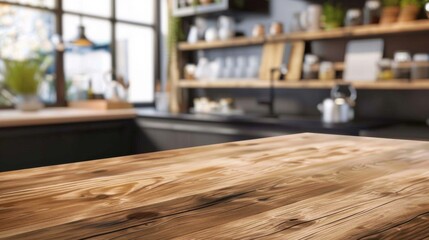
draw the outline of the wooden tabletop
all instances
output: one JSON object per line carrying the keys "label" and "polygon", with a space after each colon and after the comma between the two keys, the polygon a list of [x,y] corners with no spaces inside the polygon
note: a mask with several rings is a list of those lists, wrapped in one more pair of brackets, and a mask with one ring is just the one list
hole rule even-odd
{"label": "wooden tabletop", "polygon": [[0,238],[9,239],[234,239],[412,239],[429,239],[429,142],[421,142],[307,134],[296,135],[178,150],[5,173],[0,174]]}
{"label": "wooden tabletop", "polygon": [[24,112],[17,110],[0,110],[0,127],[17,127],[24,126],[45,125],[58,124],[82,122],[103,121],[123,119],[127,119],[136,117],[136,113],[135,109],[107,110],[79,109],[67,108],[48,108],[35,112]]}

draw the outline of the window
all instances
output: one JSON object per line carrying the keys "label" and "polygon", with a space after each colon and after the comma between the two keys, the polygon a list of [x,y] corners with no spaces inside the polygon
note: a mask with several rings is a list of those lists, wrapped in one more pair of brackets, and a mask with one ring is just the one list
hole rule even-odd
{"label": "window", "polygon": [[[55,33],[55,15],[50,12],[16,6],[5,5],[0,7],[0,58],[5,59],[24,59],[28,57],[32,54],[34,49],[37,49],[39,55],[44,55],[54,57],[54,49],[50,39]],[[56,93],[54,77],[55,77],[55,67],[50,67],[47,71],[44,80],[41,85],[39,94],[44,102],[52,104],[56,102]],[[0,91],[0,106],[11,106],[13,103],[13,95],[2,88]]]}
{"label": "window", "polygon": [[[153,71],[142,71],[142,67],[149,69],[154,69],[155,67],[153,59],[154,53],[154,48],[149,48],[146,46],[154,46],[154,39],[155,33],[153,29],[140,27],[128,24],[120,23],[116,24],[117,32],[117,54],[123,58],[117,58],[117,67],[122,66],[121,61],[128,66],[124,68],[119,68],[124,71],[116,72],[126,79],[130,79],[129,99],[133,102],[148,102],[154,99],[154,82],[149,80],[155,77]],[[129,51],[130,48],[134,51]],[[140,80],[138,81],[131,81],[133,80]]]}
{"label": "window", "polygon": [[[108,81],[120,79],[129,84],[128,100],[133,103],[140,104],[153,103],[154,97],[155,79],[159,78],[158,62],[159,58],[158,36],[159,28],[159,1],[151,0],[24,0],[0,0],[0,59],[6,57],[8,53],[21,54],[21,52],[12,50],[12,46],[23,51],[31,49],[30,45],[37,42],[46,48],[44,54],[55,56],[54,66],[49,69],[46,78],[41,87],[40,94],[45,102],[49,104],[61,104],[68,100],[83,99],[90,85],[95,93],[101,95],[108,89]],[[82,48],[74,46],[71,42],[78,38],[78,30],[81,25],[85,27],[85,35],[93,43],[90,47]],[[2,88],[0,92],[0,107],[11,105],[11,96]],[[56,52],[53,43],[55,39],[62,39],[64,43],[64,51]],[[18,43],[17,38],[25,40]],[[26,47],[21,49],[20,44]]]}

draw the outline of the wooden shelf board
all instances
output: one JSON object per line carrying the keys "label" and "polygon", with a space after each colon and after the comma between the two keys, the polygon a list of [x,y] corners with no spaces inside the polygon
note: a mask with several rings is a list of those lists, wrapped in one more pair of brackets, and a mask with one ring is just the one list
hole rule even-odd
{"label": "wooden shelf board", "polygon": [[367,82],[354,82],[353,85],[358,89],[379,89],[384,90],[382,89],[389,90],[429,90],[429,80],[416,80],[411,82],[396,80],[393,80],[389,81]]}
{"label": "wooden shelf board", "polygon": [[265,38],[261,37],[256,37],[252,38],[246,37],[239,37],[228,40],[220,40],[212,42],[200,41],[196,43],[191,44],[186,42],[179,43],[178,49],[182,51],[190,51],[194,50],[211,49],[220,48],[237,47],[248,46],[257,45],[261,45],[265,43]]}
{"label": "wooden shelf board", "polygon": [[268,36],[267,38],[261,37],[240,37],[228,40],[221,41],[221,40],[212,42],[200,41],[196,43],[189,43],[185,42],[179,43],[178,49],[182,51],[187,51],[222,48],[239,47],[257,45],[261,45],[267,42],[307,41],[320,40],[328,39],[377,36],[391,34],[395,34],[413,32],[420,32],[429,31],[429,20],[420,20],[406,23],[399,23],[387,25],[379,25],[379,24],[363,26],[341,28],[332,30],[324,31],[310,32],[290,33],[277,36]]}
{"label": "wooden shelf board", "polygon": [[[183,80],[179,82],[179,87],[182,88],[194,89],[203,88],[232,88],[230,89],[239,88],[268,88],[270,85],[269,81],[265,80],[234,80],[203,81],[195,81]],[[412,82],[408,82],[396,80],[392,80],[390,81],[366,82],[364,81],[351,83],[358,89],[364,89],[407,90],[429,90],[429,80],[417,80]],[[328,89],[339,83],[347,83],[341,80],[329,81],[308,80],[310,81],[299,81],[295,82],[291,81],[278,81],[274,84],[276,88],[293,89]]]}
{"label": "wooden shelf board", "polygon": [[307,41],[329,39],[340,38],[344,38],[374,36],[403,33],[414,32],[429,31],[429,20],[419,20],[411,22],[391,24],[387,25],[380,25],[378,24],[362,26],[340,28],[338,29],[328,30],[312,32],[305,32],[284,34],[279,36],[274,36],[266,38],[268,42],[287,41],[295,41],[302,40]]}
{"label": "wooden shelf board", "polygon": [[264,88],[269,87],[269,82],[256,79],[248,80],[242,79],[244,80],[228,79],[224,79],[222,80],[211,81],[189,80],[183,80],[179,81],[179,87],[184,88]]}

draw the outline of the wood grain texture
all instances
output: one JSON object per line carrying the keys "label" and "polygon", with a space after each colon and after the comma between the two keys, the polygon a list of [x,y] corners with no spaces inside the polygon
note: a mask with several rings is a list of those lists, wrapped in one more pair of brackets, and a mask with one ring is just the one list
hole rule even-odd
{"label": "wood grain texture", "polygon": [[46,125],[55,124],[72,123],[81,122],[104,121],[126,119],[131,119],[136,117],[136,111],[133,109],[107,110],[80,109],[64,108],[48,108],[37,112],[24,112],[16,110],[2,110],[0,113],[0,127],[14,127],[23,126]]}
{"label": "wood grain texture", "polygon": [[155,153],[66,165],[12,172],[0,174],[0,238],[5,239],[348,239],[429,239],[429,143],[423,142],[378,139],[312,134],[300,134],[287,136]]}

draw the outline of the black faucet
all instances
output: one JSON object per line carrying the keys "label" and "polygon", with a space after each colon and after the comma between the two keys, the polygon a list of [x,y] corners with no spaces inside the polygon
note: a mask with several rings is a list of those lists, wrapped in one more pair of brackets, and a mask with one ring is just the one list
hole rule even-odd
{"label": "black faucet", "polygon": [[265,117],[272,118],[277,118],[278,116],[275,111],[275,102],[276,98],[275,91],[275,83],[274,74],[278,72],[280,73],[280,80],[285,80],[286,75],[288,70],[287,69],[285,65],[283,65],[277,68],[272,68],[270,71],[270,80],[269,93],[269,97],[268,101],[258,101],[259,105],[260,104],[268,105],[269,111],[268,115]]}

